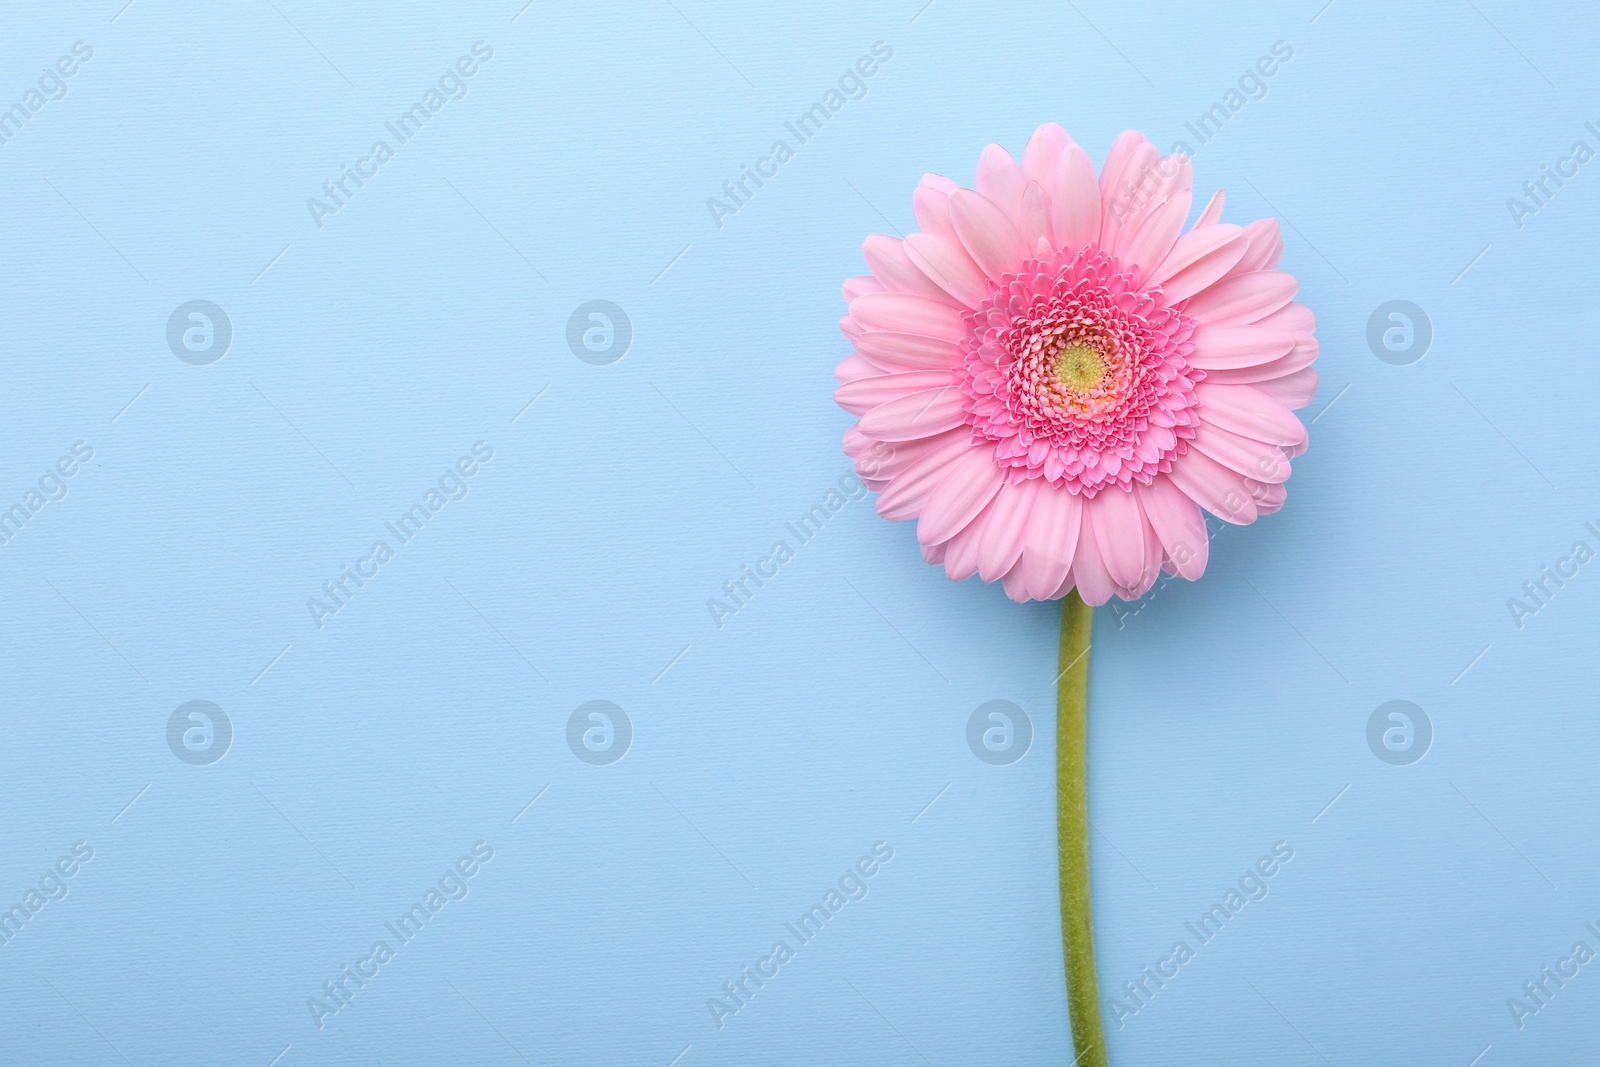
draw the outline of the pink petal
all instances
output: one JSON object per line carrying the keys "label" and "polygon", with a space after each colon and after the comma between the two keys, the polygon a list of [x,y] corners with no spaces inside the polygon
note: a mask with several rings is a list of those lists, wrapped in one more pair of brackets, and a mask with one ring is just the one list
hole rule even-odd
{"label": "pink petal", "polygon": [[959,190],[951,195],[951,219],[962,244],[990,280],[998,280],[1003,274],[1015,272],[1029,253],[1016,227],[1002,210],[982,195],[968,190]]}
{"label": "pink petal", "polygon": [[1274,271],[1257,271],[1231,276],[1191,298],[1185,310],[1186,314],[1199,322],[1215,324],[1240,324],[1253,323],[1281,308],[1292,300],[1298,285],[1291,275]]}
{"label": "pink petal", "polygon": [[963,359],[962,352],[957,342],[927,336],[889,331],[875,331],[860,334],[854,341],[858,353],[868,360],[888,371],[931,368],[953,368]]}
{"label": "pink petal", "polygon": [[1136,587],[1149,574],[1159,569],[1157,561],[1146,561],[1145,556],[1144,517],[1137,498],[1133,492],[1113,487],[1099,493],[1085,505],[1088,520],[1094,527],[1094,539],[1099,548],[1107,570],[1115,584],[1124,587]]}
{"label": "pink petal", "polygon": [[1298,343],[1283,357],[1266,363],[1229,369],[1206,369],[1206,381],[1219,384],[1252,384],[1283,377],[1309,367],[1316,360],[1319,345],[1316,341]]}
{"label": "pink petal", "polygon": [[1064,150],[1058,162],[1052,184],[1046,188],[1051,197],[1053,241],[1056,247],[1074,251],[1097,241],[1101,225],[1102,205],[1093,163],[1080,145],[1072,144]]}
{"label": "pink petal", "polygon": [[1100,247],[1113,254],[1121,245],[1120,237],[1127,225],[1136,218],[1138,204],[1148,196],[1160,161],[1159,152],[1141,133],[1129,130],[1120,135],[1114,143],[1101,170],[1098,185],[1102,207],[1099,241]]}
{"label": "pink petal", "polygon": [[1009,598],[1019,603],[1024,603],[1033,599],[1029,592],[1023,576],[1022,564],[1019,562],[1002,576],[1003,589]]}
{"label": "pink petal", "polygon": [[1020,483],[1003,485],[983,519],[983,533],[980,546],[979,575],[986,581],[994,581],[1004,576],[1016,563],[1023,553],[1026,535],[1035,501],[1040,491],[1054,491],[1041,479],[1030,479]]}
{"label": "pink petal", "polygon": [[921,231],[954,238],[954,231],[949,218],[949,195],[957,186],[953,182],[938,175],[926,174],[913,194],[912,201],[913,215]]}
{"label": "pink petal", "polygon": [[1147,270],[1165,258],[1180,235],[1192,205],[1192,174],[1188,158],[1177,154],[1162,161],[1156,173],[1158,178],[1155,188],[1140,202],[1130,218],[1126,219],[1120,239],[1121,249],[1113,253],[1121,256],[1123,262],[1139,266]]}
{"label": "pink petal", "polygon": [[879,375],[884,373],[870,362],[856,354],[852,353],[841,361],[835,368],[835,378],[841,385],[863,378]]}
{"label": "pink petal", "polygon": [[1237,525],[1246,525],[1255,520],[1257,513],[1250,491],[1242,476],[1194,449],[1175,461],[1169,476],[1174,485],[1205,509],[1224,521]]}
{"label": "pink petal", "polygon": [[912,293],[943,302],[959,305],[957,300],[915,265],[909,257],[901,239],[884,235],[871,235],[863,241],[863,256],[869,268],[885,290]]}
{"label": "pink petal", "polygon": [[1301,341],[1310,341],[1316,327],[1315,315],[1303,304],[1292,302],[1257,321],[1257,325],[1289,330],[1296,333]]}
{"label": "pink petal", "polygon": [[1220,221],[1225,199],[1225,194],[1223,190],[1219,189],[1207,204],[1194,224],[1191,231],[1218,224]]}
{"label": "pink petal", "polygon": [[942,436],[889,478],[889,485],[879,493],[876,506],[879,515],[894,522],[916,518],[927,498],[940,484],[951,459],[972,448],[971,433],[958,431]]}
{"label": "pink petal", "polygon": [[1074,552],[1082,522],[1082,499],[1064,489],[1046,485],[1037,492],[1025,537],[1023,554],[1019,563],[1023,583],[1032,596],[1038,599],[1046,599],[1061,585],[1074,561]]}
{"label": "pink petal", "polygon": [[1190,442],[1191,450],[1198,450],[1231,470],[1257,482],[1278,483],[1287,480],[1290,474],[1290,465],[1283,451],[1278,447],[1230,432],[1209,423],[1203,423],[1196,429],[1194,438]]}
{"label": "pink petal", "polygon": [[1010,154],[1002,147],[996,144],[990,144],[983,150],[976,170],[975,183],[976,191],[992,203],[1015,224],[1019,221],[1022,195],[1026,182],[1020,169]]}
{"label": "pink petal", "polygon": [[1286,446],[1295,446],[1305,443],[1307,430],[1288,408],[1261,391],[1245,385],[1217,384],[1208,381],[1195,385],[1195,396],[1198,401],[1198,413],[1202,420],[1259,441]]}
{"label": "pink petal", "polygon": [[1309,404],[1315,393],[1318,382],[1318,373],[1314,368],[1307,367],[1286,375],[1253,383],[1255,388],[1292,410],[1301,408]]}
{"label": "pink petal", "polygon": [[1257,325],[1219,325],[1201,324],[1193,333],[1194,352],[1187,358],[1191,366],[1207,370],[1222,370],[1264,364],[1287,355],[1296,344],[1296,335],[1288,331]]}
{"label": "pink petal", "polygon": [[1126,600],[1136,600],[1151,588],[1162,573],[1161,561],[1163,557],[1162,547],[1150,524],[1143,522],[1145,559],[1150,561],[1140,581],[1131,585],[1118,586],[1116,594]]}
{"label": "pink petal", "polygon": [[1075,588],[1076,582],[1073,573],[1069,570],[1062,583],[1048,597],[1042,599],[1054,600],[1058,600],[1064,597]]}
{"label": "pink petal", "polygon": [[942,387],[926,389],[904,395],[880,405],[863,415],[860,421],[861,430],[869,436],[884,441],[905,441],[928,437],[964,424],[963,397],[961,391],[948,384]]}
{"label": "pink petal", "polygon": [[957,429],[932,437],[908,442],[887,442],[870,438],[860,431],[859,424],[852,428],[854,436],[847,432],[847,451],[853,460],[858,476],[883,480],[895,478],[925,456],[943,451],[963,442],[971,442],[970,433]]}
{"label": "pink petal", "polygon": [[1286,500],[1287,490],[1283,483],[1268,485],[1263,485],[1255,494],[1259,516],[1273,514],[1280,510]]}
{"label": "pink petal", "polygon": [[1169,254],[1181,232],[1192,205],[1192,194],[1186,190],[1161,199],[1137,225],[1131,236],[1126,236],[1126,246],[1122,254],[1125,263],[1147,269],[1148,264],[1159,262]]}
{"label": "pink petal", "polygon": [[1255,221],[1245,226],[1245,233],[1250,242],[1250,249],[1235,270],[1240,273],[1269,270],[1275,268],[1280,260],[1283,248],[1278,220],[1269,218]]}
{"label": "pink petal", "polygon": [[877,279],[868,275],[851,277],[844,282],[841,289],[843,296],[847,303],[862,295],[885,291],[885,286]]}
{"label": "pink petal", "polygon": [[864,452],[872,446],[873,441],[860,432],[858,425],[853,424],[845,432],[843,436],[843,445],[845,453],[852,459]]}
{"label": "pink petal", "polygon": [[918,539],[925,544],[935,544],[949,540],[968,526],[998,493],[1003,482],[1003,473],[994,463],[992,445],[975,444],[948,463],[945,477],[929,497],[920,515],[917,529]]}
{"label": "pink petal", "polygon": [[1073,143],[1069,134],[1059,124],[1047,123],[1038,127],[1028,142],[1023,154],[1022,169],[1026,179],[1049,189],[1053,180],[1058,160],[1067,147]]}
{"label": "pink petal", "polygon": [[1209,552],[1209,533],[1199,506],[1173,484],[1166,475],[1155,477],[1153,482],[1138,489],[1143,510],[1161,545],[1174,572],[1188,580],[1198,579],[1206,568]]}
{"label": "pink petal", "polygon": [[949,305],[912,294],[881,292],[862,295],[851,302],[850,313],[864,329],[907,333],[952,340],[963,336],[964,330],[961,311]]}
{"label": "pink petal", "polygon": [[843,435],[843,450],[850,459],[857,474],[872,492],[876,492],[885,487],[888,479],[878,450],[891,450],[894,446],[874,441],[860,432],[859,425],[853,424]]}
{"label": "pink petal", "polygon": [[1038,182],[1030,182],[1023,193],[1019,218],[1019,227],[1025,246],[1034,254],[1047,253],[1054,248],[1051,233],[1050,204],[1048,195]]}
{"label": "pink petal", "polygon": [[1088,605],[1097,606],[1104,604],[1115,593],[1115,584],[1106,567],[1101,550],[1097,544],[1092,522],[1083,522],[1080,526],[1078,542],[1073,557],[1072,574],[1079,594]]}
{"label": "pink petal", "polygon": [[1164,298],[1170,304],[1186,299],[1223,278],[1249,247],[1240,227],[1229,224],[1217,224],[1192,230],[1178,238],[1171,251],[1149,277],[1150,283],[1162,285]]}
{"label": "pink petal", "polygon": [[942,544],[945,549],[944,565],[946,576],[955,581],[962,581],[978,573],[981,558],[981,539],[995,502],[991,501],[967,526]]}
{"label": "pink petal", "polygon": [[914,233],[907,237],[904,248],[911,262],[953,299],[968,308],[975,307],[988,297],[992,287],[988,281],[958,240],[928,233]]}
{"label": "pink petal", "polygon": [[862,415],[874,408],[908,394],[950,384],[950,373],[945,370],[925,370],[902,373],[880,374],[872,367],[873,376],[858,378],[840,385],[834,392],[835,402],[848,413]]}

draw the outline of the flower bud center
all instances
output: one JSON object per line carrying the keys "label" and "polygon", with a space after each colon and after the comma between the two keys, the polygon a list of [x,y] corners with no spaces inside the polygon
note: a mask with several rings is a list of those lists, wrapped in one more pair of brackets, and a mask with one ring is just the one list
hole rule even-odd
{"label": "flower bud center", "polygon": [[1063,387],[1074,392],[1088,391],[1098,385],[1104,376],[1105,364],[1100,352],[1092,345],[1080,342],[1066,344],[1056,351],[1054,369],[1056,377]]}

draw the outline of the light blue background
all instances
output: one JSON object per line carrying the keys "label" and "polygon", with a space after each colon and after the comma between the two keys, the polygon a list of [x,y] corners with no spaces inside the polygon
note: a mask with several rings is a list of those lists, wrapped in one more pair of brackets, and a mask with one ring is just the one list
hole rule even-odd
{"label": "light blue background", "polygon": [[[1600,962],[1584,969],[1519,1031],[1506,1002],[1600,923],[1594,647],[1600,564],[1589,565],[1519,629],[1505,603],[1597,521],[1595,162],[1517,228],[1505,203],[1600,121],[1597,20],[1589,6],[1471,2],[1134,5],[570,3],[514,0],[435,11],[283,0],[222,5],[114,1],[12,10],[0,42],[0,103],[9,106],[80,39],[95,57],[1,149],[0,282],[6,325],[0,506],[9,507],[80,439],[95,458],[0,551],[5,742],[0,757],[0,904],[10,906],[80,839],[95,856],[0,952],[0,1064],[1063,1064],[1070,1060],[1056,911],[1052,745],[1057,610],[948,580],[918,557],[913,532],[852,501],[720,630],[705,605],[847,471],[830,372],[847,349],[835,327],[864,234],[911,228],[910,191],[926,169],[969,183],[980,148],[1058,120],[1099,159],[1123,127],[1144,129],[1164,150],[1280,40],[1294,55],[1195,157],[1197,201],[1226,186],[1230,220],[1282,214],[1287,253],[1323,343],[1311,441],[1281,515],[1217,533],[1204,581],[1160,585],[1135,616],[1100,610],[1091,662],[1093,879],[1102,993],[1116,995],[1280,840],[1295,858],[1142,1009],[1108,1034],[1112,1064],[1539,1064],[1587,1060],[1600,1034]],[[495,459],[320,630],[305,604],[480,439]],[[321,1030],[307,1003],[480,839],[495,858]],[[305,204],[480,39],[494,58],[320,230]],[[895,858],[721,1030],[706,1006],[878,840]],[[894,58],[720,230],[705,205],[879,40]],[[1009,767],[980,763],[964,741],[968,715],[1000,698],[1032,717],[1033,750]],[[225,308],[235,336],[221,361],[193,367],[166,348],[167,316],[193,298]],[[1415,701],[1433,722],[1432,751],[1402,768],[1368,750],[1367,717],[1388,699]],[[635,733],[621,762],[591,767],[567,747],[567,717],[593,698],[624,707]],[[222,761],[191,767],[167,748],[167,717],[193,698],[222,706],[235,733]],[[619,363],[593,367],[567,348],[567,316],[593,298],[624,307],[634,339]],[[1390,366],[1367,347],[1367,318],[1393,298],[1424,307],[1435,335],[1421,362]]]}

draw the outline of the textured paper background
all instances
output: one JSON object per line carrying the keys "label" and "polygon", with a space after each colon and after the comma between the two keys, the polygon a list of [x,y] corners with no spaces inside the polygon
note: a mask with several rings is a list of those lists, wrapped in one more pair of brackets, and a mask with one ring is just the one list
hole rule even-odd
{"label": "textured paper background", "polygon": [[[1497,1064],[1583,1062],[1600,1036],[1600,961],[1583,967],[1518,1029],[1507,1002],[1583,942],[1600,952],[1594,648],[1600,562],[1578,564],[1574,542],[1600,550],[1594,422],[1598,163],[1576,164],[1575,141],[1600,151],[1596,20],[1589,7],[1481,0],[1217,5],[534,3],[415,9],[277,0],[224,5],[116,1],[11,9],[0,42],[0,106],[22,105],[0,149],[5,337],[0,508],[40,503],[0,549],[5,740],[0,756],[0,907],[64,886],[0,946],[0,1062],[8,1064],[1064,1064],[1070,1057],[1057,935],[1051,758],[1057,612],[925,567],[911,531],[849,500],[804,545],[788,530],[847,473],[831,392],[842,279],[861,270],[861,237],[911,228],[910,192],[925,169],[968,183],[984,143],[1020,150],[1035,124],[1058,120],[1099,159],[1125,126],[1193,149],[1198,201],[1224,186],[1233,222],[1276,213],[1323,346],[1311,441],[1280,516],[1218,533],[1202,584],[1163,584],[1138,608],[1101,609],[1092,657],[1094,889],[1112,1063]],[[1425,758],[1396,766],[1368,747],[1368,718],[1388,700],[1411,701],[1432,727]],[[981,761],[967,745],[968,718],[1001,699],[1031,722],[1031,752],[1006,766]],[[590,700],[612,701],[632,726],[624,759],[585,763],[569,743],[568,719]],[[1294,857],[1205,945],[1187,931],[1280,841]],[[881,841],[894,853],[808,944],[785,931]],[[168,317],[195,299],[221,307],[233,331],[226,353],[182,351],[168,347]],[[406,544],[386,531],[481,442],[494,453]],[[493,851],[413,939],[386,932],[480,841]],[[795,553],[719,629],[707,604],[782,539]],[[783,939],[796,951],[719,1029],[708,1004]],[[394,553],[318,627],[306,603],[384,539]],[[382,941],[394,952],[319,1029],[309,1003]],[[195,699],[220,707],[232,734],[217,762],[218,733],[169,746],[168,720]],[[707,207],[781,138],[794,153],[730,215]],[[466,56],[473,75],[403,142],[388,129]],[[609,352],[569,346],[569,317],[596,299],[617,305]],[[1416,304],[1409,351],[1369,345],[1369,319],[1395,299]],[[1141,1005],[1123,990],[1182,939],[1195,956]],[[349,166],[370,174],[318,220],[306,203]],[[833,88],[841,105],[804,145],[786,128]],[[46,73],[81,40],[93,53],[58,84]],[[1543,606],[1518,620],[1507,601],[1542,580]],[[1546,165],[1576,175],[1529,198]],[[840,81],[882,42],[872,76]],[[1115,1025],[1111,996],[1140,1010]]]}

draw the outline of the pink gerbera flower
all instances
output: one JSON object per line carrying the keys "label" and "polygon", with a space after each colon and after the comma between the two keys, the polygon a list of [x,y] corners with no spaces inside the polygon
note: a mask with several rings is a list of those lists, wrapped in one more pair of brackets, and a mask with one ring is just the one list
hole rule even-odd
{"label": "pink gerbera flower", "polygon": [[1088,604],[1143,595],[1162,571],[1195,580],[1205,569],[1209,545],[1202,509],[1230,523],[1246,524],[1283,506],[1290,458],[1306,449],[1307,431],[1291,412],[1308,404],[1316,385],[1314,315],[1294,300],[1296,281],[1275,268],[1283,251],[1277,221],[1267,218],[1242,227],[1220,222],[1224,194],[1218,192],[1187,233],[1181,232],[1191,207],[1191,168],[1186,156],[1162,157],[1145,137],[1130,130],[1116,139],[1098,179],[1087,155],[1059,125],[1036,130],[1019,165],[997,144],[982,152],[973,191],[930,173],[912,196],[919,231],[903,240],[875,234],[863,243],[870,275],[850,279],[843,290],[850,307],[840,326],[856,350],[838,366],[836,401],[861,420],[845,434],[845,449],[889,520],[915,519],[924,556],[959,581],[977,573],[1018,601],[1061,598],[1075,587]]}

